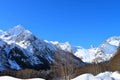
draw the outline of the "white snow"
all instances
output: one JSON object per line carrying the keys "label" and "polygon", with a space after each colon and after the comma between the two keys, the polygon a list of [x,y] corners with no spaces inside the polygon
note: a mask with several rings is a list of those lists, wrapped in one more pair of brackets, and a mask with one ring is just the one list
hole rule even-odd
{"label": "white snow", "polygon": [[120,42],[120,36],[115,36],[111,37],[105,41],[110,42],[108,43],[115,46],[119,46]]}
{"label": "white snow", "polygon": [[2,76],[1,75],[0,80],[44,80],[46,79],[38,78],[26,79],[20,79],[8,76]]}
{"label": "white snow", "polygon": [[76,49],[76,51],[74,51],[74,55],[80,58],[80,60],[81,58],[83,62],[91,63],[93,60],[97,49],[95,48],[85,49],[79,46],[77,46]]}
{"label": "white snow", "polygon": [[23,25],[18,25],[13,28],[7,31],[8,34],[14,36],[12,35],[16,36],[15,35],[17,36],[18,35],[25,30],[22,26]]}
{"label": "white snow", "polygon": [[81,75],[71,80],[99,80],[91,74],[84,74],[82,75]]}
{"label": "white snow", "polygon": [[59,49],[70,52],[72,51],[72,48],[69,42],[61,43],[60,43],[57,41],[50,41],[50,43],[51,43],[57,47]]}
{"label": "white snow", "polygon": [[119,46],[119,42],[120,43],[118,40],[116,40],[108,42],[112,45]]}
{"label": "white snow", "polygon": [[[109,72],[108,71],[101,73],[95,76],[89,73],[83,74],[73,79],[70,80],[120,80],[120,73],[116,72],[118,71],[113,72]],[[0,80],[44,80],[46,79],[38,78],[24,79],[21,79],[8,76],[2,76],[1,75]]]}
{"label": "white snow", "polygon": [[116,72],[111,72],[105,71],[107,72],[101,73],[95,76],[91,74],[87,73],[88,74],[83,74],[71,80],[120,80],[120,73]]}
{"label": "white snow", "polygon": [[113,77],[119,80],[120,80],[120,73],[119,72],[116,72],[112,73],[111,77]]}

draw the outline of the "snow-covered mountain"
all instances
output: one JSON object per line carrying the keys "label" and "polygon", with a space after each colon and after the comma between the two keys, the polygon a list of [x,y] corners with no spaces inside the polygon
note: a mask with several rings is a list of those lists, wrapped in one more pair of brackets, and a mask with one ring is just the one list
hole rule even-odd
{"label": "snow-covered mountain", "polygon": [[[57,41],[51,41],[43,40],[37,37],[28,30],[24,29],[21,25],[17,25],[17,26],[4,32],[5,31],[0,30],[0,63],[0,70],[4,70],[8,68],[17,69],[27,68],[42,69],[46,69],[50,67],[50,65],[54,60],[54,59],[56,52],[67,53],[67,52],[72,53],[76,56],[80,58],[83,62],[87,62],[89,63],[94,62],[98,62],[107,61],[113,56],[117,49],[120,43],[120,37],[115,36],[108,39],[103,42],[99,47],[95,48],[92,46],[88,49],[83,48],[83,47],[78,46],[72,47],[69,42],[61,43],[60,43]],[[71,59],[73,59],[73,56],[70,54],[71,55]],[[79,59],[78,61],[80,61]],[[76,63],[76,60],[75,61]]]}
{"label": "snow-covered mountain", "polygon": [[73,49],[74,51],[74,55],[75,55],[80,58],[85,62],[91,63],[92,62],[101,62],[110,60],[110,59],[114,54],[117,50],[118,46],[119,48],[120,40],[120,36],[116,36],[109,38],[103,42],[100,46],[96,48],[92,47],[88,49],[83,48],[79,46],[78,47],[74,47]]}
{"label": "snow-covered mountain", "polygon": [[32,34],[29,30],[24,29],[21,25],[17,25],[17,26],[4,32],[1,31],[0,38],[0,63],[1,61],[0,66],[0,70],[4,70],[9,68],[16,69],[31,68],[39,70],[40,69],[47,69],[49,68],[51,63],[54,61],[55,53],[59,51],[67,52],[71,52],[72,49],[69,43],[68,42],[61,44],[53,42],[51,42],[44,40],[41,39]]}
{"label": "snow-covered mountain", "polygon": [[[16,69],[25,68],[33,68],[37,69],[37,67],[40,68],[44,68],[44,69],[49,67],[49,65],[52,61],[53,60],[53,56],[55,53],[56,48],[54,46],[47,43],[33,35],[30,31],[24,29],[22,26],[19,25],[5,32],[3,32],[0,36],[0,48],[1,46],[0,51],[1,51],[0,56],[1,54],[0,63],[1,61],[0,65],[1,70],[4,70],[5,68],[9,68],[10,65],[10,68]],[[6,65],[3,67],[1,66]]]}

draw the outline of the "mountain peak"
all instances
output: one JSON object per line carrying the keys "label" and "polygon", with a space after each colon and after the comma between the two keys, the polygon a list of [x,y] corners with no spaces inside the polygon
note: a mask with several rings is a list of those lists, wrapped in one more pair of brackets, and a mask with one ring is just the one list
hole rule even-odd
{"label": "mountain peak", "polygon": [[26,30],[22,25],[18,25],[16,26],[11,29],[7,30],[4,34],[10,36],[16,36],[20,34],[24,34],[22,33],[27,34],[33,34],[28,30]]}
{"label": "mountain peak", "polygon": [[11,35],[17,35],[24,31],[25,31],[25,30],[22,25],[18,25],[14,27],[13,28],[8,30],[7,33]]}
{"label": "mountain peak", "polygon": [[106,40],[109,44],[113,45],[118,46],[120,45],[120,36],[112,36],[114,37],[110,37],[110,38]]}
{"label": "mountain peak", "polygon": [[21,29],[21,30],[25,28],[20,24],[16,26],[12,29]]}
{"label": "mountain peak", "polygon": [[2,33],[1,32],[0,38],[7,42],[9,44],[16,42],[16,40],[20,40],[19,39],[23,40],[27,38],[31,37],[32,33],[28,30],[26,30],[22,25],[18,25],[14,27],[13,28],[6,31]]}

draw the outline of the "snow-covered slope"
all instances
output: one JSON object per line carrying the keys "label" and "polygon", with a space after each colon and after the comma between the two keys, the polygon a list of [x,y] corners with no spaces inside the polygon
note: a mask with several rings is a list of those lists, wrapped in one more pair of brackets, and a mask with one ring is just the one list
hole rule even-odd
{"label": "snow-covered slope", "polygon": [[85,62],[92,62],[92,61],[94,58],[94,56],[96,52],[96,48],[85,49],[85,48],[78,46],[73,48],[75,56],[79,57],[81,59]]}
{"label": "snow-covered slope", "polygon": [[118,36],[113,36],[115,37],[112,37],[103,42],[98,48],[96,54],[95,55],[95,59],[94,60],[98,62],[107,61],[112,57],[117,50],[118,46],[119,48],[120,40],[120,36],[116,37]]}
{"label": "snow-covered slope", "polygon": [[80,58],[85,62],[91,63],[92,62],[100,62],[107,61],[113,56],[117,49],[120,43],[120,37],[118,36],[119,37],[115,36],[113,37],[112,37],[103,42],[100,46],[96,48],[92,47],[88,49],[87,49],[80,47],[75,47],[73,48],[74,52],[74,55]]}
{"label": "snow-covered slope", "polygon": [[120,80],[120,73],[116,72],[103,72],[105,73],[101,73],[95,76],[91,74],[88,73],[86,74],[81,75],[71,80]]}

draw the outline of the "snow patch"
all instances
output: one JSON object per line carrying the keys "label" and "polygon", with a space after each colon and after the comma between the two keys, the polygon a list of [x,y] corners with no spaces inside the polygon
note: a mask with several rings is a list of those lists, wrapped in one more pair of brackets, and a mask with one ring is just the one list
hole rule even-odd
{"label": "snow patch", "polygon": [[38,78],[26,79],[21,79],[8,76],[2,76],[1,75],[0,80],[44,80],[46,79]]}
{"label": "snow patch", "polygon": [[95,76],[91,74],[87,73],[88,74],[83,74],[71,80],[120,80],[120,73],[116,72],[111,72],[105,71],[107,72],[101,73]]}

